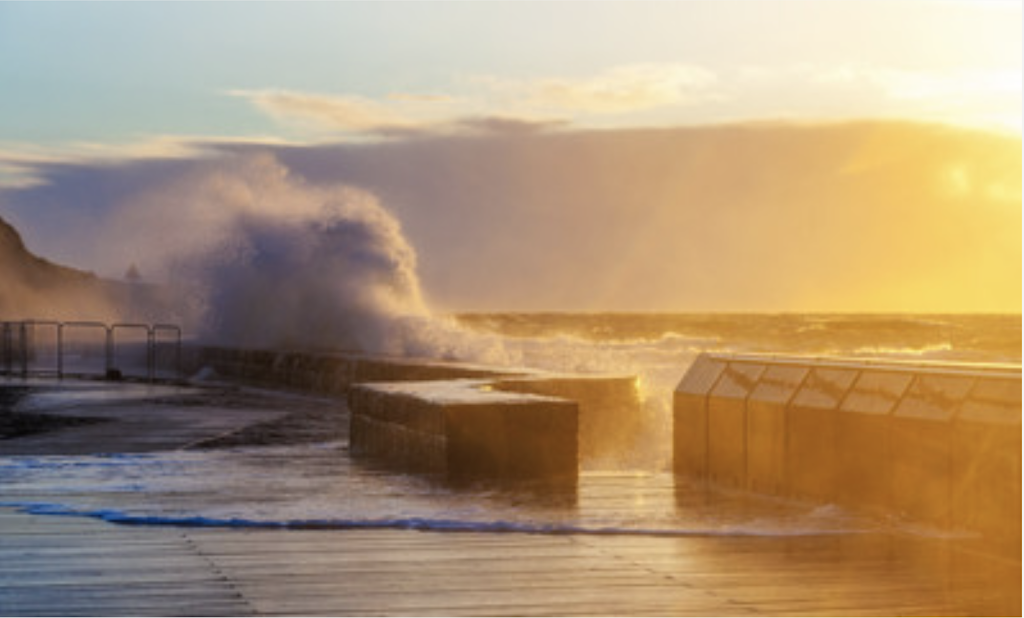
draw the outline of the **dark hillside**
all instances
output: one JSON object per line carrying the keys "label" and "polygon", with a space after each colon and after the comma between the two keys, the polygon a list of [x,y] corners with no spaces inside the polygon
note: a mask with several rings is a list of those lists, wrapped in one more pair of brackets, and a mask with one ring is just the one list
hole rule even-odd
{"label": "dark hillside", "polygon": [[37,256],[28,250],[17,230],[0,217],[0,319],[110,319],[113,315],[109,286],[93,274],[56,264]]}

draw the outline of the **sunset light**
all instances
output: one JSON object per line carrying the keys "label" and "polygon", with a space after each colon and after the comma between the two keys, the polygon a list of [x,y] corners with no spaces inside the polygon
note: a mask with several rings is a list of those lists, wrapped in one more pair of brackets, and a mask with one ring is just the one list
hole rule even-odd
{"label": "sunset light", "polygon": [[1022,110],[1024,6],[1020,0],[424,0],[325,2],[0,2],[0,615],[413,616],[1020,615],[1021,603]]}

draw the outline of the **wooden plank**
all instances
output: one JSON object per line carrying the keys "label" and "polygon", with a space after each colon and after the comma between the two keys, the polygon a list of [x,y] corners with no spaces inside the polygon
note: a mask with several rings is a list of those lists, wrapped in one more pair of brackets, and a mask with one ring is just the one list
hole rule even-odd
{"label": "wooden plank", "polygon": [[0,509],[0,614],[11,615],[245,615],[253,612],[248,604],[180,532],[170,529],[133,530],[86,518],[33,516],[7,509]]}
{"label": "wooden plank", "polygon": [[[989,578],[950,573],[948,559],[921,569],[923,558],[948,555],[940,550],[904,552],[904,545],[879,538],[752,539],[748,538],[668,538],[434,533],[399,530],[265,530],[129,528],[86,519],[29,516],[0,508],[0,613],[72,615],[86,605],[92,615],[206,614],[401,615],[802,615],[914,615],[1015,613],[1020,593],[987,590],[982,583]],[[1003,582],[1019,580],[1019,563],[1002,564]]]}

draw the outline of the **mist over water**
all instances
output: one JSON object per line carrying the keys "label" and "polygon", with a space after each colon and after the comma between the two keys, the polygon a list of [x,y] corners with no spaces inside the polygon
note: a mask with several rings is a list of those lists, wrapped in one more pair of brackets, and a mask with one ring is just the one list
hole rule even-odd
{"label": "mist over water", "polygon": [[122,262],[136,261],[175,291],[174,317],[202,341],[245,348],[308,348],[367,352],[569,372],[638,375],[646,432],[626,448],[642,454],[645,469],[667,470],[670,466],[671,398],[675,385],[701,351],[730,351],[1019,362],[1020,322],[935,316],[860,316],[780,314],[498,314],[450,316],[433,312],[419,278],[416,252],[404,234],[399,220],[371,193],[351,186],[309,182],[271,155],[247,153],[197,162],[173,179],[126,199],[108,220],[106,243]]}
{"label": "mist over water", "polygon": [[271,156],[249,155],[198,162],[174,179],[123,200],[104,224],[102,239],[114,262],[137,262],[146,275],[164,283],[177,301],[169,309],[201,341],[244,347],[351,350],[573,372],[639,375],[645,429],[621,448],[637,455],[616,469],[584,470],[577,495],[536,497],[532,492],[501,493],[487,487],[456,491],[412,476],[366,470],[337,452],[337,444],[201,453],[176,452],[139,456],[0,458],[0,475],[6,486],[5,504],[43,513],[84,515],[128,523],[181,525],[371,527],[606,534],[814,534],[876,529],[877,522],[853,521],[843,513],[784,503],[735,504],[732,495],[708,495],[679,485],[671,474],[671,392],[699,352],[722,351],[1020,362],[1021,316],[899,316],[723,314],[534,314],[440,315],[431,308],[417,272],[417,255],[395,216],[373,194],[348,186],[309,183]]}
{"label": "mist over water", "polygon": [[109,236],[121,239],[120,250],[165,281],[178,299],[171,311],[200,339],[221,344],[248,347],[298,346],[403,353],[405,345],[391,325],[428,315],[416,271],[416,254],[403,235],[399,223],[372,195],[351,187],[312,185],[297,177],[270,155],[254,155],[205,162],[176,179],[127,200],[111,219]]}
{"label": "mist over water", "polygon": [[[417,257],[397,218],[372,194],[351,186],[312,184],[288,169],[271,155],[248,154],[201,162],[176,178],[125,200],[109,218],[102,240],[123,263],[135,262],[175,291],[171,313],[202,341],[243,347],[335,349],[548,369],[559,371],[612,372],[633,371],[639,355],[677,358],[680,351],[672,339],[638,350],[632,341],[595,343],[546,331],[538,337],[517,337],[433,312],[417,273]],[[684,345],[684,359],[697,354],[690,345]]]}

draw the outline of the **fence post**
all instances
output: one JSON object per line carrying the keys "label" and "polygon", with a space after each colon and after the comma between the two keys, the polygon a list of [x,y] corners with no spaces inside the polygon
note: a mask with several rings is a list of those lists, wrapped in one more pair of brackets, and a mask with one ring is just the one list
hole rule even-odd
{"label": "fence post", "polygon": [[156,368],[155,333],[153,327],[147,327],[147,369],[148,381],[152,383],[155,379]]}
{"label": "fence post", "polygon": [[63,322],[59,322],[57,326],[57,365],[58,369],[57,371],[59,380],[63,380],[63,330],[64,326]]}
{"label": "fence post", "polygon": [[106,377],[109,377],[114,364],[113,329],[109,326],[105,326],[106,332],[106,352],[105,373]]}
{"label": "fence post", "polygon": [[159,342],[156,335],[161,331],[170,331],[174,337],[173,343],[174,347],[174,369],[175,377],[179,379],[182,377],[181,356],[182,356],[181,345],[181,331],[180,327],[170,324],[155,324],[152,326],[153,340],[154,374],[157,354],[157,346]]}
{"label": "fence post", "polygon": [[[182,372],[181,328],[171,324],[120,323],[110,325],[100,322],[83,321],[75,322],[24,320],[20,321],[0,321],[0,375],[27,378],[31,375],[48,375],[63,379],[68,371],[69,341],[77,341],[69,328],[92,328],[101,339],[103,363],[102,374],[108,378],[121,371],[118,365],[118,329],[133,329],[145,331],[145,338],[137,343],[143,347],[146,380],[154,383],[158,378],[160,331],[168,331],[171,338],[167,343],[173,347],[173,370],[175,377],[180,379]],[[43,334],[43,341],[38,341],[37,331],[38,327],[55,328],[56,365],[48,364],[42,367],[37,361],[50,361],[49,346],[52,340],[48,329]],[[138,370],[142,368],[138,365],[131,365]],[[94,368],[84,374],[89,375]]]}
{"label": "fence post", "polygon": [[0,363],[2,363],[2,373],[9,376],[11,369],[11,358],[10,323],[6,322],[2,322],[2,334],[0,334]]}
{"label": "fence post", "polygon": [[20,339],[19,337],[21,364],[21,375],[24,380],[28,377],[28,329],[26,321],[25,322],[20,323]]}

